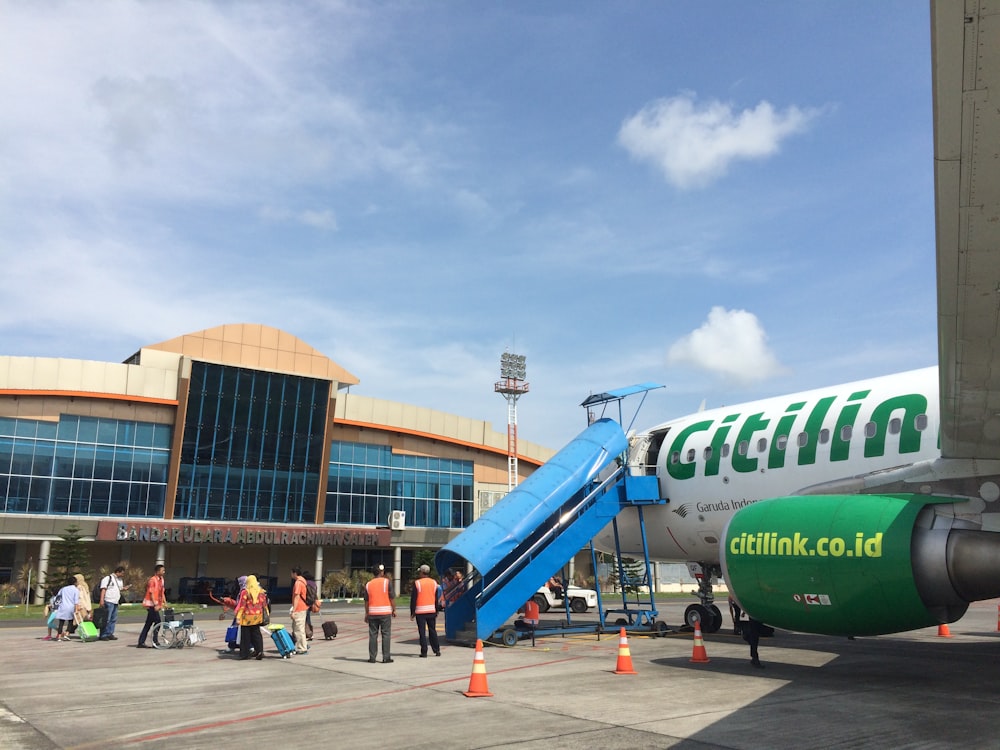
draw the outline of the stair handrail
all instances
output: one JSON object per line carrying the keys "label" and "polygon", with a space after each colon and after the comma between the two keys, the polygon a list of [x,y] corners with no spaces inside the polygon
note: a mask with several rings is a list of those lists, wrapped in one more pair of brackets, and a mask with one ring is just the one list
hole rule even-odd
{"label": "stair handrail", "polygon": [[477,603],[484,601],[492,597],[495,590],[523,568],[537,550],[550,544],[553,538],[567,526],[563,520],[572,517],[577,517],[582,509],[602,495],[621,478],[626,469],[626,465],[622,464],[611,474],[597,485],[580,500],[573,508],[562,514],[560,520],[523,552],[501,573],[485,585],[485,577],[480,571],[480,579],[484,584],[481,590],[476,596]]}

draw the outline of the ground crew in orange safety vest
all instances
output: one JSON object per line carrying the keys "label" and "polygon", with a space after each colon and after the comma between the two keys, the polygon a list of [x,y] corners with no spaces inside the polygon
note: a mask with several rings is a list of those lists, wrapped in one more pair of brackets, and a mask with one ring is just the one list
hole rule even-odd
{"label": "ground crew in orange safety vest", "polygon": [[420,644],[420,658],[426,658],[428,650],[428,639],[435,656],[441,656],[440,647],[436,627],[436,618],[438,602],[443,599],[442,587],[436,580],[430,577],[430,567],[425,564],[418,568],[419,578],[414,581],[410,605],[411,620],[416,620]]}
{"label": "ground crew in orange safety vest", "polygon": [[385,570],[384,565],[379,564],[376,569],[374,578],[366,584],[364,593],[365,607],[365,621],[369,626],[369,663],[375,663],[378,649],[378,635],[381,630],[382,652],[382,663],[389,663],[393,661],[390,654],[391,621],[396,615],[396,609],[393,586]]}

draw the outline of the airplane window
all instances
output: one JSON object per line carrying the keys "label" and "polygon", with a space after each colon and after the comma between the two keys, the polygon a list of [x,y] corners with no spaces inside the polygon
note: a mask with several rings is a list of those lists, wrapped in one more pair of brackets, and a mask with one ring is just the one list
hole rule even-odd
{"label": "airplane window", "polygon": [[673,451],[670,457],[670,462],[675,465],[679,463],[680,457],[679,451]]}
{"label": "airplane window", "polygon": [[695,461],[696,453],[695,449],[688,449],[687,456],[687,463],[691,463]]}
{"label": "airplane window", "polygon": [[873,422],[867,422],[864,427],[864,434],[866,438],[871,438],[875,437],[877,430],[877,425]]}
{"label": "airplane window", "polygon": [[898,418],[892,418],[889,423],[888,430],[889,434],[896,435],[901,432],[901,420]]}
{"label": "airplane window", "polygon": [[757,445],[757,449],[760,454],[766,452],[767,446],[767,438],[759,438]]}
{"label": "airplane window", "polygon": [[710,460],[712,456],[712,448],[709,446],[704,449],[703,454],[703,458],[706,462]]}
{"label": "airplane window", "polygon": [[841,440],[845,442],[850,441],[852,434],[852,425],[844,425],[841,429]]}
{"label": "airplane window", "polygon": [[828,428],[824,428],[820,430],[819,437],[819,443],[824,444],[828,443],[830,439],[830,432]]}
{"label": "airplane window", "polygon": [[737,451],[739,455],[743,456],[747,455],[749,449],[749,445],[748,441],[744,440],[739,443],[737,447]]}
{"label": "airplane window", "polygon": [[928,423],[928,418],[926,414],[919,414],[915,419],[915,428],[919,431],[923,431],[927,429]]}
{"label": "airplane window", "polygon": [[808,443],[809,438],[808,434],[804,432],[800,432],[797,436],[796,443],[799,448],[805,447]]}
{"label": "airplane window", "polygon": [[721,448],[721,457],[724,458],[728,457],[730,452],[730,447],[728,443],[724,443]]}
{"label": "airplane window", "polygon": [[787,435],[779,435],[776,440],[776,448],[779,450],[785,450],[787,445],[788,437]]}

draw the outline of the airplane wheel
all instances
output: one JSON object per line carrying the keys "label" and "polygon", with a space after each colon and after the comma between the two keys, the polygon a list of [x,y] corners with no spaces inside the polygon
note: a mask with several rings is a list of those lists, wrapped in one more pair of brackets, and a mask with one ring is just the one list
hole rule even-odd
{"label": "airplane wheel", "polygon": [[707,626],[713,622],[714,616],[709,609],[700,604],[693,604],[686,607],[684,619],[686,625],[693,629],[695,625],[700,623],[700,629],[704,632]]}
{"label": "airplane wheel", "polygon": [[712,634],[718,632],[723,623],[722,611],[714,604],[707,607],[712,616],[712,621],[709,623],[703,623],[703,631],[707,634]]}
{"label": "airplane wheel", "polygon": [[549,605],[547,600],[544,595],[536,594],[533,598],[538,605],[540,613],[546,613],[549,609]]}
{"label": "airplane wheel", "polygon": [[624,618],[618,618],[614,623],[618,626],[626,626],[630,624],[628,620]]}
{"label": "airplane wheel", "polygon": [[510,647],[517,645],[518,637],[516,630],[509,628],[503,631],[501,636],[503,645]]}
{"label": "airplane wheel", "polygon": [[576,598],[571,600],[570,609],[575,613],[585,613],[588,609],[585,599]]}

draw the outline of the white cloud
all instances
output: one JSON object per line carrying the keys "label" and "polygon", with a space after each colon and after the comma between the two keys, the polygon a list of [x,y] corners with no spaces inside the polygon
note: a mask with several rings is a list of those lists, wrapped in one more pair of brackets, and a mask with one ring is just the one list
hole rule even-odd
{"label": "white cloud", "polygon": [[678,96],[654,101],[624,121],[618,135],[618,141],[636,160],[650,162],[661,170],[668,182],[681,189],[704,187],[724,175],[733,161],[765,158],[776,153],[784,139],[804,130],[819,111],[791,106],[779,112],[767,101],[760,102],[755,108],[735,112],[732,105],[715,100],[699,103],[693,94],[685,93]]}
{"label": "white cloud", "polygon": [[785,370],[767,345],[767,335],[756,316],[744,310],[728,310],[717,306],[712,308],[706,321],[702,326],[674,343],[668,351],[668,362],[672,364],[690,364],[697,368],[721,375],[730,380],[745,384],[782,374]]}
{"label": "white cloud", "polygon": [[407,121],[354,82],[366,61],[356,54],[370,33],[368,16],[334,4],[230,3],[211,4],[194,2],[146,3],[125,0],[107,4],[81,2],[22,4],[7,7],[0,35],[0,97],[10,104],[0,125],[0,191],[16,197],[32,193],[99,205],[145,200],[202,205],[264,202],[285,186],[321,187],[373,175],[406,182],[422,179],[431,160]]}
{"label": "white cloud", "polygon": [[265,206],[260,209],[259,215],[266,221],[277,223],[286,223],[301,224],[318,230],[334,231],[339,229],[335,212],[329,209],[320,210],[310,209],[295,211],[289,209],[270,206]]}

